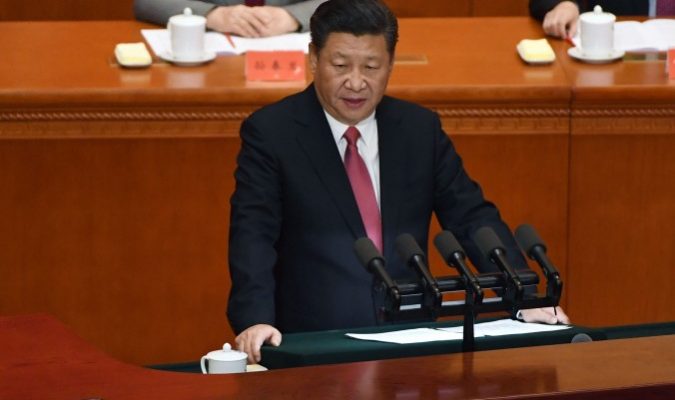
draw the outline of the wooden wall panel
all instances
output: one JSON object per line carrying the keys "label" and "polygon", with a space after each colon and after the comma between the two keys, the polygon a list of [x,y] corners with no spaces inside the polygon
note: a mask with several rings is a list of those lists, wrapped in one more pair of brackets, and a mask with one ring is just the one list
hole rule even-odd
{"label": "wooden wall panel", "polygon": [[[672,298],[675,288],[675,158],[675,134],[581,134],[572,136],[571,146],[570,199],[569,285],[575,289],[568,301],[570,311],[578,324],[596,326],[667,321],[675,321],[675,309]],[[631,124],[624,119],[623,125]]]}
{"label": "wooden wall panel", "polygon": [[[82,0],[26,0],[22,1],[0,0],[0,20],[120,20],[133,19],[133,0],[110,1],[96,0],[92,1]],[[527,15],[527,0],[433,0],[422,3],[406,0],[384,0],[392,9],[398,17],[429,17]]]}
{"label": "wooden wall panel", "polygon": [[528,0],[472,0],[472,16],[525,16],[529,15],[528,4]]}
{"label": "wooden wall panel", "polygon": [[439,0],[420,2],[406,0],[383,0],[390,7],[397,17],[448,17],[471,16],[471,0]]}
{"label": "wooden wall panel", "polygon": [[238,137],[215,139],[4,140],[0,141],[0,209],[5,210],[0,231],[0,252],[3,261],[0,267],[0,314],[48,312],[71,326],[83,337],[122,360],[139,364],[194,360],[232,338],[225,314],[229,284],[227,265],[227,246],[229,223],[229,198],[233,188],[234,159],[239,147]]}
{"label": "wooden wall panel", "polygon": [[117,0],[113,1],[101,0],[25,0],[18,1],[5,0],[0,0],[0,20],[122,20],[133,19],[133,0]]}

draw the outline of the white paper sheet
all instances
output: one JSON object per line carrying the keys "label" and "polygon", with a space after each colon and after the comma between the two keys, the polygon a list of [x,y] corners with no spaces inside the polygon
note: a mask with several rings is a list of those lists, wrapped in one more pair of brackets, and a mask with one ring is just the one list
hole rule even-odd
{"label": "white paper sheet", "polygon": [[[572,328],[568,325],[553,325],[534,323],[527,323],[511,319],[502,319],[489,322],[479,323],[474,326],[474,331],[475,337],[488,336],[499,336],[517,334],[522,334],[553,331],[562,330]],[[437,328],[441,330],[453,332],[458,332],[462,335],[463,329],[462,325],[457,327],[443,328]]]}
{"label": "white paper sheet", "polygon": [[[220,55],[238,55],[250,50],[267,51],[288,51],[292,50],[301,51],[308,54],[308,47],[311,39],[309,33],[293,33],[264,38],[245,38],[234,36],[230,36],[234,44],[234,48],[224,34],[216,32],[207,32],[205,35],[205,51],[209,52],[213,52]],[[168,30],[164,29],[143,29],[141,32],[146,41],[156,55],[169,52],[171,48]]]}
{"label": "white paper sheet", "polygon": [[293,50],[298,51],[302,51],[307,55],[309,48],[309,44],[311,40],[310,33],[306,32],[307,33],[292,33],[263,38],[248,38],[233,36],[231,37],[238,51],[244,52],[253,50],[254,51],[289,51]]}
{"label": "white paper sheet", "polygon": [[[419,328],[395,331],[370,334],[364,334],[346,333],[346,336],[361,340],[367,340],[401,344],[420,343],[433,341],[452,340],[461,340],[463,336],[463,326],[458,327],[440,328]],[[474,337],[498,336],[562,330],[571,328],[571,326],[565,325],[551,325],[532,323],[526,323],[510,319],[503,319],[494,321],[476,324],[474,327]]]}
{"label": "white paper sheet", "polygon": [[452,332],[429,328],[415,328],[417,329],[412,329],[371,334],[363,334],[347,333],[346,335],[353,338],[363,340],[378,341],[403,344],[449,340],[462,340],[462,333]]}

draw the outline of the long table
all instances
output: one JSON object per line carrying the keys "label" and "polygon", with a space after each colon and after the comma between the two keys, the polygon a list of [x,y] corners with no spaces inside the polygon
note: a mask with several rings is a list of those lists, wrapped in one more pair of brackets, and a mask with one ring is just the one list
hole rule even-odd
{"label": "long table", "polygon": [[659,400],[671,399],[675,389],[675,335],[597,342],[557,345],[353,363],[225,375],[188,374],[145,369],[117,361],[75,335],[55,319],[42,315],[0,317],[0,343],[4,344],[0,357],[0,399],[117,399],[124,400],[153,398],[172,399],[296,399],[308,397],[326,399],[364,398],[373,399],[411,398],[468,399],[630,399]]}
{"label": "long table", "polygon": [[[141,41],[140,29],[152,26],[130,21],[109,22],[0,22],[0,185],[0,314],[50,312],[66,322],[85,338],[120,359],[141,365],[190,360],[232,338],[224,315],[230,283],[227,272],[229,205],[240,121],[253,110],[304,88],[310,80],[303,83],[246,83],[243,72],[244,57],[219,57],[208,65],[182,69],[156,60],[151,69],[127,70],[115,65],[112,55],[115,43]],[[564,42],[553,42],[559,60],[549,66],[527,66],[516,55],[515,46],[519,39],[541,37],[539,24],[526,18],[401,19],[396,64],[387,93],[434,108],[462,155],[467,168],[512,227],[527,221],[538,229],[565,281],[563,304],[579,325],[611,325],[675,320],[675,310],[668,305],[674,277],[675,186],[667,184],[675,174],[675,90],[662,72],[663,61],[588,65],[569,61]],[[432,272],[438,275],[453,275],[431,251]]]}

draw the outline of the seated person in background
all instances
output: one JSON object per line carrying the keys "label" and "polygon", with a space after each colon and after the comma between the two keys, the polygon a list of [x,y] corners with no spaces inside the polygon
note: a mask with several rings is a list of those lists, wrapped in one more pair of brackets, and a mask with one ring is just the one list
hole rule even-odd
{"label": "seated person in background", "polygon": [[549,35],[561,38],[571,37],[575,35],[580,12],[591,11],[595,5],[600,5],[604,11],[617,15],[636,16],[650,16],[673,15],[675,10],[669,9],[668,1],[650,0],[580,0],[576,1],[562,0],[529,0],[529,7],[531,16],[543,22],[543,30]]}
{"label": "seated person in background", "polygon": [[245,37],[264,37],[299,31],[307,31],[309,27],[309,19],[318,5],[326,0],[204,0],[200,1],[192,0],[134,0],[134,14],[138,20],[162,25],[166,25],[171,16],[183,13],[184,8],[190,7],[195,15],[204,15],[207,19],[207,28],[215,31],[229,33]]}
{"label": "seated person in background", "polygon": [[[249,362],[259,362],[262,343],[280,344],[282,333],[350,328],[378,325],[377,311],[383,299],[371,275],[359,261],[354,250],[354,241],[367,235],[383,253],[388,271],[394,280],[417,278],[395,252],[394,239],[402,233],[410,233],[425,250],[433,212],[442,226],[455,234],[476,267],[485,272],[497,270],[471,240],[478,228],[491,226],[507,247],[507,256],[516,270],[528,267],[498,209],[485,199],[478,184],[471,180],[436,114],[421,106],[384,95],[393,66],[398,27],[394,14],[379,0],[330,0],[319,6],[312,18],[309,62],[315,81],[304,90],[254,112],[240,127],[241,146],[235,173],[236,187],[231,200],[229,263],[232,285],[228,305],[228,319],[237,336],[237,348],[249,354]],[[522,310],[522,319],[547,323],[570,322],[562,310],[549,308]]]}

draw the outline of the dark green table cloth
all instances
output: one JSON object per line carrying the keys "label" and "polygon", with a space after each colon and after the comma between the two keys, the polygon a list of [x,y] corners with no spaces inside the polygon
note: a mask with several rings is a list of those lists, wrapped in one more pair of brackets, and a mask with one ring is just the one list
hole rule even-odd
{"label": "dark green table cloth", "polygon": [[[283,342],[280,347],[264,346],[262,350],[262,365],[272,369],[397,358],[462,352],[462,340],[439,341],[411,344],[398,344],[359,340],[345,336],[345,333],[374,333],[423,327],[444,327],[461,325],[461,321],[447,321],[445,322],[393,325],[366,328],[287,334],[283,335]],[[570,329],[548,332],[475,338],[475,351],[567,343],[578,334],[585,333],[595,340],[602,340],[675,334],[675,322],[593,328],[574,326]],[[185,372],[201,372],[198,361],[174,364],[151,366],[158,369]],[[485,322],[494,319],[482,319],[477,322]]]}

